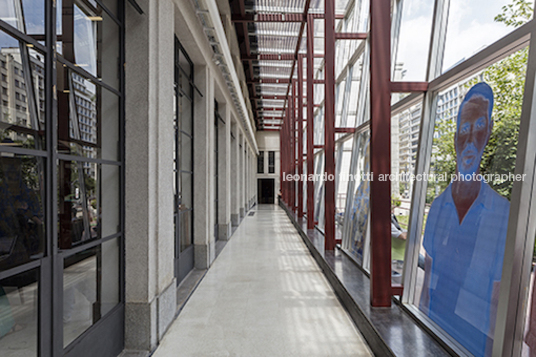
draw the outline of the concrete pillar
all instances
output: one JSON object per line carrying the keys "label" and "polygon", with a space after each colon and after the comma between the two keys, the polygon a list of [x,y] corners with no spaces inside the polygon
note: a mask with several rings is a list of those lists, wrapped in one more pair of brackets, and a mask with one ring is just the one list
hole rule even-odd
{"label": "concrete pillar", "polygon": [[231,221],[233,226],[238,226],[240,221],[240,203],[239,194],[240,190],[239,177],[239,142],[238,125],[235,121],[231,125],[232,138],[231,139],[231,207]]}
{"label": "concrete pillar", "polygon": [[232,230],[231,221],[231,190],[232,192],[231,169],[232,160],[231,153],[231,111],[229,105],[224,105],[220,110],[220,115],[224,118],[225,124],[219,122],[218,139],[219,146],[218,151],[219,156],[218,165],[218,189],[219,195],[218,200],[219,204],[218,211],[218,235],[220,239],[227,240],[230,238]]}
{"label": "concrete pillar", "polygon": [[214,227],[213,210],[213,188],[211,184],[214,178],[211,162],[214,154],[213,150],[214,114],[214,78],[208,66],[194,66],[194,78],[196,85],[204,96],[194,96],[194,111],[195,115],[194,126],[194,196],[193,200],[194,228],[194,256],[195,268],[202,269],[207,269],[215,258],[215,241],[213,231]]}
{"label": "concrete pillar", "polygon": [[174,145],[173,116],[173,75],[173,61],[174,55],[173,44],[174,7],[170,0],[154,1],[140,0],[139,3],[145,14],[141,17],[132,7],[126,6],[126,55],[129,60],[126,66],[126,155],[125,159],[126,175],[125,255],[126,267],[125,348],[133,350],[152,351],[169,326],[176,312],[176,282],[174,276],[174,251],[173,210],[174,199],[170,192],[173,176],[172,151],[168,149]]}

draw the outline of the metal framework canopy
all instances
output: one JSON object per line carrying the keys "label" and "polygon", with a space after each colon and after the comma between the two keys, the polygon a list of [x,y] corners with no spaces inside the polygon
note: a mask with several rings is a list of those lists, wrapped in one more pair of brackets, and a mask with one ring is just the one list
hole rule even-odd
{"label": "metal framework canopy", "polygon": [[[313,14],[316,19],[322,19],[324,12],[324,0],[230,0],[232,16],[240,46],[241,58],[244,68],[251,104],[258,130],[280,130],[283,120],[284,112],[288,102],[292,80],[297,78],[297,61],[300,55],[306,55],[307,51],[305,38],[306,32],[307,14]],[[315,44],[315,51],[318,59],[315,63],[315,74],[323,65],[323,29],[319,26],[314,32]],[[343,15],[349,0],[339,0],[337,4],[337,14]]]}

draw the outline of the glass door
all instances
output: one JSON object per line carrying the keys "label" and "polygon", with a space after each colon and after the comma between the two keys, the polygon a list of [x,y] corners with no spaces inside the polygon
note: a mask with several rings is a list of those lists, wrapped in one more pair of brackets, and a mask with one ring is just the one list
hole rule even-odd
{"label": "glass door", "polygon": [[175,39],[175,114],[174,118],[175,128],[174,169],[174,193],[175,197],[174,218],[176,250],[175,255],[175,269],[178,285],[193,268],[194,262],[193,231],[193,93],[193,63],[176,37]]}

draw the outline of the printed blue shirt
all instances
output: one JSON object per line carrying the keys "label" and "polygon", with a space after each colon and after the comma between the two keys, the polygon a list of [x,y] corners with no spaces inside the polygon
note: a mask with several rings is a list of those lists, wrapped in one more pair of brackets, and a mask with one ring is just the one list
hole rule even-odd
{"label": "printed blue shirt", "polygon": [[482,181],[479,193],[460,225],[456,208],[452,196],[451,184],[433,202],[428,215],[423,244],[427,254],[432,258],[431,276],[429,290],[430,300],[428,314],[430,318],[476,356],[484,356],[488,336],[493,339],[490,333],[490,309],[494,282],[499,282],[501,277],[510,203],[495,191],[486,183]]}

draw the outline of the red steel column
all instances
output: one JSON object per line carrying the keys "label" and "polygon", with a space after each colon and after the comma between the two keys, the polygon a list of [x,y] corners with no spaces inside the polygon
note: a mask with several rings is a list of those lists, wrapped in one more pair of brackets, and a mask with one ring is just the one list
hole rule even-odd
{"label": "red steel column", "polygon": [[325,0],[325,122],[325,171],[326,175],[325,188],[325,250],[335,250],[335,182],[334,178],[335,172],[335,0]]}
{"label": "red steel column", "polygon": [[297,119],[298,141],[298,175],[300,176],[300,180],[298,182],[298,196],[297,213],[298,217],[303,217],[304,213],[303,208],[303,199],[304,201],[303,193],[304,183],[301,179],[303,172],[303,55],[298,55],[298,79],[297,83],[298,87],[298,115]]}
{"label": "red steel column", "polygon": [[391,260],[390,199],[391,185],[390,181],[378,181],[378,175],[390,173],[390,129],[391,125],[390,70],[390,0],[373,0],[371,6],[370,49],[371,47],[370,68],[371,124],[370,154],[371,170],[373,177],[371,184],[371,238],[371,297],[371,305],[375,307],[391,307]]}
{"label": "red steel column", "polygon": [[[289,175],[289,158],[290,154],[289,133],[290,123],[289,125],[290,117],[290,111],[288,107],[288,105],[286,109],[285,128],[285,140],[284,144],[285,150],[285,175]],[[289,183],[286,179],[285,184],[285,204],[289,207],[290,195],[289,191],[290,185]]]}
{"label": "red steel column", "polygon": [[[294,81],[292,81],[291,87],[289,107],[290,111],[290,126],[289,130],[290,142],[289,169],[293,177],[295,173],[295,108],[294,85]],[[290,200],[289,204],[292,211],[295,212],[295,182],[293,178],[290,182]]]}
{"label": "red steel column", "polygon": [[[314,81],[314,19],[312,14],[309,14],[307,18],[307,175],[314,174]],[[307,229],[314,229],[314,181],[307,181]]]}
{"label": "red steel column", "polygon": [[[297,107],[297,80],[293,79],[292,82],[292,97],[293,111],[292,134],[293,149],[292,156],[292,165],[293,175],[297,174],[297,154],[298,150],[297,127],[298,122]],[[293,183],[293,211],[297,214],[297,193],[299,182],[295,180]]]}

